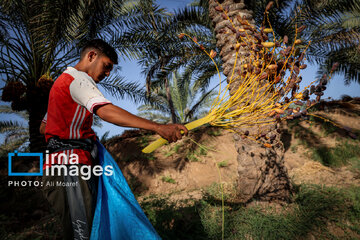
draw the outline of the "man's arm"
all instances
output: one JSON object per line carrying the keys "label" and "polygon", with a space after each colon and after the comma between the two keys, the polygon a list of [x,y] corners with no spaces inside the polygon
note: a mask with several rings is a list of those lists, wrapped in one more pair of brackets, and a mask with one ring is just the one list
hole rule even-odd
{"label": "man's arm", "polygon": [[119,126],[128,127],[139,128],[153,131],[157,133],[164,138],[170,142],[174,142],[178,140],[182,137],[181,131],[183,131],[186,136],[188,131],[184,125],[178,124],[159,124],[137,116],[130,113],[123,109],[112,104],[108,104],[97,107],[94,111],[101,119]]}
{"label": "man's arm", "polygon": [[40,134],[44,135],[45,133],[46,123],[45,122],[41,122],[40,129],[39,128]]}
{"label": "man's arm", "polygon": [[47,120],[47,113],[46,113],[41,122],[40,129],[39,128],[40,134],[44,135],[45,133],[46,124]]}

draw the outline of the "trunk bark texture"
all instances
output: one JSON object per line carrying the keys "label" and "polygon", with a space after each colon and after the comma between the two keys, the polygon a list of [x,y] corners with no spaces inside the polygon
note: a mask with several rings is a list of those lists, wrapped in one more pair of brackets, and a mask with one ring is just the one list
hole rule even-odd
{"label": "trunk bark texture", "polygon": [[30,146],[30,152],[45,152],[46,144],[44,135],[40,134],[39,129],[42,120],[47,111],[48,101],[49,92],[48,92],[36,87],[32,87],[27,90],[26,99],[27,97],[27,110],[29,114],[29,124]]}
{"label": "trunk bark texture", "polygon": [[[234,135],[236,149],[238,153],[237,162],[238,160],[238,171],[237,192],[239,201],[245,203],[255,199],[270,201],[289,201],[291,192],[291,186],[288,175],[287,170],[284,165],[284,148],[280,139],[280,134],[277,130],[278,126],[275,124],[262,129],[268,136],[272,136],[273,142],[280,142],[271,148],[265,148],[260,144],[254,141],[247,139],[243,139],[237,134]],[[247,10],[243,0],[229,0],[221,1],[209,0],[209,13],[214,25],[215,33],[216,31],[217,46],[220,50],[220,54],[223,62],[223,73],[228,79],[228,83],[232,72],[235,60],[236,52],[235,43],[236,45],[236,34],[229,20],[225,18],[223,12],[214,9],[221,4],[223,8],[227,10],[227,14],[235,25],[236,29],[243,28],[237,17],[245,18],[250,25],[255,25],[251,11]],[[240,69],[241,65],[248,63],[249,50],[245,47],[240,47],[234,77],[239,79],[233,82],[229,88],[230,94],[238,88],[242,80]],[[251,133],[256,133],[259,128],[246,128]],[[247,31],[247,35],[252,35],[252,31]]]}
{"label": "trunk bark texture", "polygon": [[168,77],[166,77],[165,80],[165,84],[167,99],[169,106],[171,114],[171,119],[172,123],[177,123],[177,120],[174,106],[171,94],[171,90],[170,89]]}
{"label": "trunk bark texture", "polygon": [[[171,92],[169,84],[169,80],[167,76],[165,76],[165,82],[164,82],[166,93],[167,100],[168,102],[171,115],[171,119],[172,123],[177,123],[177,120],[174,106],[171,94]],[[169,59],[166,57],[160,57],[161,65],[161,71],[164,71],[165,66],[168,64]]]}

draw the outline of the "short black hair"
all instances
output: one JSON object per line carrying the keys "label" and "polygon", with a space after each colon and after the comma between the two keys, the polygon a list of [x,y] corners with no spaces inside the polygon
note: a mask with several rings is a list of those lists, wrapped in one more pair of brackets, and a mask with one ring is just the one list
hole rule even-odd
{"label": "short black hair", "polygon": [[80,55],[82,59],[85,53],[90,49],[95,49],[99,51],[101,53],[107,56],[114,64],[118,64],[118,57],[116,52],[115,49],[103,40],[101,39],[94,39],[86,42],[80,52]]}

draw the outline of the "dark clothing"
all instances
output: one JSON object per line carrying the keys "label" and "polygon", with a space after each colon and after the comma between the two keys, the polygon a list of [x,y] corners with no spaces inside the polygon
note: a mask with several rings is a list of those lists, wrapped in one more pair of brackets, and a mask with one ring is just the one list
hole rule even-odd
{"label": "dark clothing", "polygon": [[[96,205],[97,195],[97,189],[98,177],[92,175],[89,180],[82,179],[81,176],[63,176],[43,176],[43,191],[46,198],[59,216],[64,228],[64,239],[68,240],[71,239],[90,239],[92,221]],[[83,165],[78,165],[76,166],[80,167]]]}

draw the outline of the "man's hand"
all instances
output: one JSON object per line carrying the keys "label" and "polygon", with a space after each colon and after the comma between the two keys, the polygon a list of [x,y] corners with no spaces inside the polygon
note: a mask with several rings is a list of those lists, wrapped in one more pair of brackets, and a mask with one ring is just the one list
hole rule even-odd
{"label": "man's hand", "polygon": [[182,135],[186,135],[188,134],[188,130],[187,129],[184,125],[178,124],[167,124],[165,125],[158,125],[157,130],[156,128],[156,133],[158,133],[158,134],[169,142],[176,142],[176,141],[181,139],[182,137]]}

